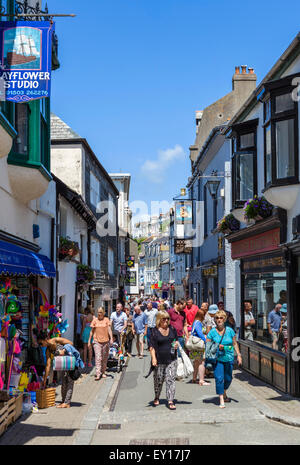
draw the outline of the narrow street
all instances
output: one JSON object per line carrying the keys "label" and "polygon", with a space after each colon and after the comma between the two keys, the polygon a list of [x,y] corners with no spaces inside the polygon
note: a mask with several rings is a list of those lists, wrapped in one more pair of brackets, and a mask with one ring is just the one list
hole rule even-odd
{"label": "narrow street", "polygon": [[[229,444],[240,445],[281,444],[300,444],[300,429],[269,420],[259,411],[257,399],[248,390],[239,370],[235,371],[235,378],[230,389],[231,403],[223,410],[218,408],[213,379],[210,386],[201,388],[187,381],[176,382],[176,412],[169,411],[164,400],[165,391],[163,387],[161,404],[157,408],[152,407],[153,393],[153,381],[152,376],[145,380],[144,375],[148,373],[150,358],[147,351],[143,361],[132,356],[124,374],[113,373],[106,379],[98,383],[94,381],[93,370],[76,382],[72,404],[72,408],[65,410],[50,408],[21,419],[10,428],[0,440],[0,445],[108,445],[144,445],[148,444],[181,445]],[[60,401],[60,388],[57,388],[57,400]]]}

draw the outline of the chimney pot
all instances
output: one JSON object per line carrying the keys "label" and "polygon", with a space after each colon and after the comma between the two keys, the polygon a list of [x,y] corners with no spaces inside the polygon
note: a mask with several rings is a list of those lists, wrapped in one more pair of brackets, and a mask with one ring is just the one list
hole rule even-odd
{"label": "chimney pot", "polygon": [[235,74],[240,74],[240,68],[241,67],[237,66],[235,68]]}
{"label": "chimney pot", "polygon": [[242,74],[247,74],[246,68],[247,70],[247,65],[243,65],[241,66],[242,70]]}
{"label": "chimney pot", "polygon": [[254,68],[249,68],[251,67],[248,68],[249,74],[254,74]]}

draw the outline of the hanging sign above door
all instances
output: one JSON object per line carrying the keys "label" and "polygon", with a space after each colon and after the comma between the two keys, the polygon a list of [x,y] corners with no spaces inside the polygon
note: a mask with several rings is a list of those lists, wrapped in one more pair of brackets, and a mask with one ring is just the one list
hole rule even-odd
{"label": "hanging sign above door", "polygon": [[50,97],[51,83],[52,41],[52,35],[54,31],[54,24],[47,21],[20,21],[8,22],[2,21],[0,25],[0,99],[12,101],[18,103],[26,103],[32,100],[48,97]]}

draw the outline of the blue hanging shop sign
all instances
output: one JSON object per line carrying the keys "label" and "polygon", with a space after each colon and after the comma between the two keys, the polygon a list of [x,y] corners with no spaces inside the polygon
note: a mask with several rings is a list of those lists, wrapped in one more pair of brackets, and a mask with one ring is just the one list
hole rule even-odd
{"label": "blue hanging shop sign", "polygon": [[15,21],[13,22],[0,22],[0,99],[11,101],[18,103],[26,103],[32,100],[48,97],[50,97],[51,81],[52,47],[52,37],[54,30],[54,24],[47,21]]}

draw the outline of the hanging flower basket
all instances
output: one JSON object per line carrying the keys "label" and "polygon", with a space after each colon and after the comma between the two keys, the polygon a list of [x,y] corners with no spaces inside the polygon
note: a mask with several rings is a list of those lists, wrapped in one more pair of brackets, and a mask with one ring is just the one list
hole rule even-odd
{"label": "hanging flower basket", "polygon": [[81,264],[77,266],[77,283],[80,284],[85,284],[89,282],[93,281],[95,275],[93,269],[87,265],[83,265]]}
{"label": "hanging flower basket", "polygon": [[225,234],[229,234],[240,229],[240,222],[235,218],[233,214],[229,214],[225,216],[218,222],[217,227],[217,232]]}
{"label": "hanging flower basket", "polygon": [[245,220],[249,223],[251,220],[258,221],[262,220],[272,215],[273,206],[262,196],[258,198],[257,194],[254,198],[249,200],[245,203],[243,208]]}
{"label": "hanging flower basket", "polygon": [[58,252],[59,256],[59,260],[70,260],[76,256],[80,251],[79,246],[77,242],[73,241],[68,237],[64,238],[65,237],[60,237],[60,243]]}

